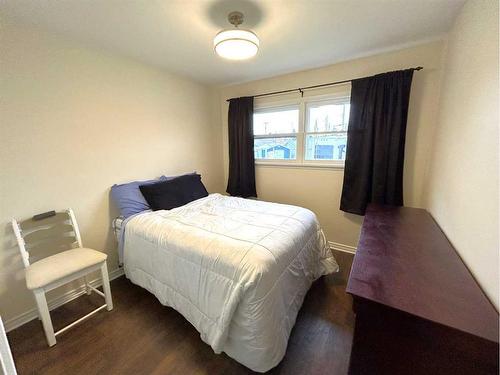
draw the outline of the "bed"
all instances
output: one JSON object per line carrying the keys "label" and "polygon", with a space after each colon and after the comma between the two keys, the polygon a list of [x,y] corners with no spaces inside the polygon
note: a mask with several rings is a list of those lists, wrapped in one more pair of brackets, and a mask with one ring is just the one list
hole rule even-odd
{"label": "bed", "polygon": [[162,304],[177,309],[200,333],[201,339],[212,347],[215,353],[223,352],[254,371],[264,372],[276,366],[285,354],[289,336],[305,296],[313,281],[322,275],[338,271],[338,267],[314,213],[307,209],[288,205],[211,194],[179,207],[169,210],[149,211],[140,213],[114,223],[119,240],[120,257],[127,278],[154,294]]}

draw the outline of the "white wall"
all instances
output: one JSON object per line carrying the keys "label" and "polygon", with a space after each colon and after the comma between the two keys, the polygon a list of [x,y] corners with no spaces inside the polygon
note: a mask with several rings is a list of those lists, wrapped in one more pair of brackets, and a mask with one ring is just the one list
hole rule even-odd
{"label": "white wall", "polygon": [[[404,199],[407,206],[424,207],[424,188],[425,174],[428,165],[432,136],[436,123],[440,85],[443,41],[437,41],[401,50],[358,59],[321,68],[299,72],[252,82],[219,88],[219,96],[224,152],[224,161],[225,181],[227,181],[228,165],[227,122],[228,98],[255,94],[368,76],[382,72],[413,67],[421,65],[425,70],[415,72],[412,87],[408,120],[405,167],[404,174]],[[362,217],[342,212],[339,208],[343,177],[343,169],[321,169],[256,166],[257,191],[260,199],[298,205],[309,208],[316,213],[330,241],[352,246],[357,245]]]}
{"label": "white wall", "polygon": [[[212,98],[209,89],[196,83],[132,61],[70,43],[58,37],[19,27],[2,25],[1,35],[0,102],[1,131],[0,138],[0,302],[0,313],[5,321],[34,307],[34,300],[25,287],[22,265],[8,222],[12,217],[24,218],[40,212],[69,207],[74,209],[81,227],[84,245],[104,251],[109,255],[108,267],[111,271],[117,268],[116,246],[110,228],[110,220],[118,214],[108,199],[111,184],[137,179],[153,178],[162,174],[172,175],[195,170],[200,172],[209,191],[222,191],[222,166],[220,126],[215,125]],[[51,299],[63,292],[59,290],[51,294]]]}
{"label": "white wall", "polygon": [[435,135],[434,149],[428,180],[428,208],[476,278],[498,309],[499,298],[498,293],[499,220],[498,216],[499,204],[498,164],[499,150],[498,146],[499,64],[498,59],[499,31],[498,22],[499,18],[498,1],[488,0],[470,0],[465,4],[450,33],[445,61],[445,72],[442,89],[438,124]]}

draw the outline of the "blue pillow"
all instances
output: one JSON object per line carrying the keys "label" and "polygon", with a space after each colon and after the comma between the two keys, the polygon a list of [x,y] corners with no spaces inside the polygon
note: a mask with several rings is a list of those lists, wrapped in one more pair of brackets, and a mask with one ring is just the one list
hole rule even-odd
{"label": "blue pillow", "polygon": [[156,183],[162,181],[166,181],[168,177],[162,176],[158,179],[143,181],[135,181],[128,183],[118,185],[116,184],[111,187],[111,195],[113,200],[120,211],[121,216],[126,218],[134,214],[142,212],[151,209],[141,192],[139,188],[140,185],[147,185]]}

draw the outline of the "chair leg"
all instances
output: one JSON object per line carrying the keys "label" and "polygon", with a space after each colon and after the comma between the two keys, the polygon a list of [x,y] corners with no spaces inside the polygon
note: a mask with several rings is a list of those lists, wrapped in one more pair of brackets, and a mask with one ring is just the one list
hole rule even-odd
{"label": "chair leg", "polygon": [[87,295],[91,295],[92,290],[90,289],[89,284],[88,277],[86,276],[84,276],[84,280],[86,293]]}
{"label": "chair leg", "polygon": [[46,299],[45,292],[43,289],[36,289],[32,292],[34,292],[35,297],[40,317],[41,318],[47,342],[50,347],[56,344],[56,340],[52,323]]}
{"label": "chair leg", "polygon": [[113,305],[111,292],[108,273],[107,267],[107,263],[103,262],[101,266],[101,271],[103,290],[105,295],[105,299],[107,306],[107,310],[110,311],[113,309]]}

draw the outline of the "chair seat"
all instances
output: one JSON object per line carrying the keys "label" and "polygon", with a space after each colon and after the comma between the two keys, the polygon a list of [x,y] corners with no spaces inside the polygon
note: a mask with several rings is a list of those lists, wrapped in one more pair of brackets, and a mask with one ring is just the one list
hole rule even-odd
{"label": "chair seat", "polygon": [[32,264],[26,268],[26,278],[27,288],[31,290],[43,287],[86,268],[99,264],[107,259],[107,254],[88,248],[76,248],[59,253],[43,259]]}

